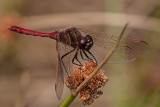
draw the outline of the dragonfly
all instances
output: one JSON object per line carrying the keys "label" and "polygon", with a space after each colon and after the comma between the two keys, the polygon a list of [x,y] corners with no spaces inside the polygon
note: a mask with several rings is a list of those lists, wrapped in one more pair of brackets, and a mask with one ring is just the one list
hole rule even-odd
{"label": "dragonfly", "polygon": [[[63,92],[64,84],[64,74],[68,74],[66,75],[69,76],[73,70],[73,65],[76,66],[83,66],[84,62],[87,61],[93,61],[97,64],[101,62],[110,50],[111,50],[118,38],[118,36],[110,35],[109,35],[105,33],[97,32],[92,30],[81,28],[75,27],[71,27],[64,29],[57,30],[50,33],[45,33],[31,30],[20,27],[14,26],[9,26],[8,29],[15,32],[22,34],[37,36],[46,37],[56,40],[57,59],[58,59],[57,63],[56,78],[55,89],[57,97],[60,101]],[[119,44],[115,50],[111,57],[107,63],[125,63],[130,62],[135,60],[137,55],[147,53],[150,49],[150,47],[148,43],[144,41],[135,39],[133,38],[125,37],[123,38],[122,38]]]}

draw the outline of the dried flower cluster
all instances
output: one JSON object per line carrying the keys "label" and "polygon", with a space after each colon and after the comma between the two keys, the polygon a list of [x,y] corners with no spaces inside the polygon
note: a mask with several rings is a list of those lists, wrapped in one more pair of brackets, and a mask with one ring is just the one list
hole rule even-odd
{"label": "dried flower cluster", "polygon": [[[101,87],[105,86],[106,82],[108,81],[108,77],[104,74],[102,70],[100,70],[91,80],[80,92],[80,99],[84,105],[88,105],[94,102],[94,99],[96,99],[101,95],[103,94],[103,91],[100,90]],[[85,66],[82,67],[78,66],[76,67],[74,71],[70,76],[66,78],[66,86],[71,90],[75,89],[92,73],[97,66],[94,62],[93,62],[87,61],[89,62],[86,62]]]}

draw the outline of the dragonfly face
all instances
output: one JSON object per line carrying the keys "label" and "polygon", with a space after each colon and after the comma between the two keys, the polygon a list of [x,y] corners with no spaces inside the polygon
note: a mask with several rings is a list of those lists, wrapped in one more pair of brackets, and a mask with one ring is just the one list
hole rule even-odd
{"label": "dragonfly face", "polygon": [[93,41],[91,36],[89,35],[84,36],[86,37],[82,37],[79,43],[79,48],[87,51],[90,50],[93,45]]}

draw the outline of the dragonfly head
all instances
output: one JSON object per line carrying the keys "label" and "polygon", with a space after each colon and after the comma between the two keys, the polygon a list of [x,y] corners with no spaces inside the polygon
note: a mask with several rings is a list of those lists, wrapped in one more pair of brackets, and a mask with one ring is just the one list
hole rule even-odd
{"label": "dragonfly head", "polygon": [[87,36],[82,37],[79,42],[79,48],[82,49],[86,50],[90,50],[93,45],[93,41],[91,36],[89,35],[85,35]]}

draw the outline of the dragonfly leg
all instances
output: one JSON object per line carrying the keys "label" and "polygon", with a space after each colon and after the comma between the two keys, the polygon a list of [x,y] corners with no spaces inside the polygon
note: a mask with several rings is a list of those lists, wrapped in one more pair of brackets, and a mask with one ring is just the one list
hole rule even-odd
{"label": "dragonfly leg", "polygon": [[[89,56],[82,50],[80,50],[80,54],[82,59],[85,60],[89,61],[93,61],[93,59],[89,58]],[[84,58],[82,53],[83,51],[84,55],[88,58],[86,59]],[[81,51],[82,51],[82,52],[81,52]]]}
{"label": "dragonfly leg", "polygon": [[[77,57],[79,50],[80,49],[77,49],[75,54],[72,60],[72,63],[79,66],[83,66],[80,61],[79,61]],[[80,63],[78,64],[74,62],[75,59]]]}
{"label": "dragonfly leg", "polygon": [[74,51],[75,51],[76,48],[74,48],[74,49],[67,53],[62,56],[61,57],[61,61],[64,68],[67,74],[68,75],[69,75],[65,66],[64,61],[63,63],[63,58]]}
{"label": "dragonfly leg", "polygon": [[96,62],[96,64],[98,64],[96,59],[93,54],[89,51],[87,51],[94,59]]}

